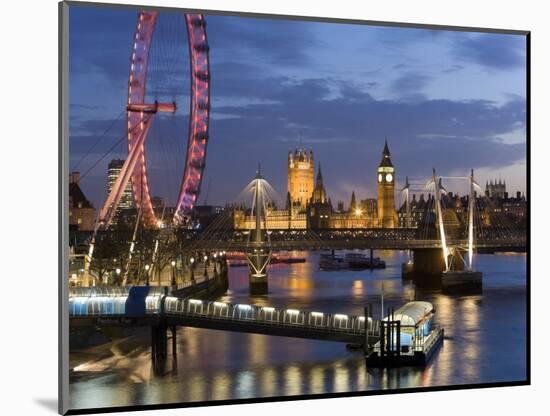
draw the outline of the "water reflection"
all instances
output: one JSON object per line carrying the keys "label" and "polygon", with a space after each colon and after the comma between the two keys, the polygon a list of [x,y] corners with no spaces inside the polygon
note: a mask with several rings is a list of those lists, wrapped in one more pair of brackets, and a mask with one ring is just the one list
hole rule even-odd
{"label": "water reflection", "polygon": [[406,253],[385,251],[375,253],[387,262],[385,270],[324,272],[317,269],[318,253],[296,253],[307,257],[307,262],[291,265],[277,265],[271,268],[269,278],[270,293],[266,296],[252,297],[248,294],[248,278],[246,268],[230,268],[230,291],[221,299],[228,302],[247,303],[351,314],[362,314],[366,304],[373,304],[375,317],[380,315],[380,295],[383,289],[385,307],[398,307],[415,297],[434,303],[437,320],[445,329],[446,338],[443,346],[427,367],[383,370],[366,368],[363,353],[345,350],[344,344],[189,328],[177,328],[177,359],[173,359],[170,348],[164,371],[157,375],[152,369],[148,344],[151,335],[144,328],[131,334],[119,334],[113,342],[72,352],[70,357],[71,373],[71,400],[73,408],[215,400],[306,394],[517,380],[525,379],[525,256],[503,256],[483,255],[478,257],[477,266],[484,271],[484,289],[482,295],[446,295],[437,290],[419,289],[400,279],[401,262],[406,260]]}
{"label": "water reflection", "polygon": [[261,381],[261,391],[263,396],[274,396],[276,393],[276,386],[278,383],[277,374],[273,368],[268,368],[262,372]]}
{"label": "water reflection", "polygon": [[324,392],[324,382],[325,378],[324,371],[325,371],[323,367],[313,367],[309,375],[310,384],[309,389],[312,394],[319,394]]}
{"label": "water reflection", "polygon": [[349,373],[347,369],[341,362],[337,362],[335,366],[334,385],[334,391],[338,392],[349,391]]}
{"label": "water reflection", "polygon": [[362,280],[355,280],[353,283],[352,290],[352,294],[355,296],[360,296],[364,295],[364,285]]}

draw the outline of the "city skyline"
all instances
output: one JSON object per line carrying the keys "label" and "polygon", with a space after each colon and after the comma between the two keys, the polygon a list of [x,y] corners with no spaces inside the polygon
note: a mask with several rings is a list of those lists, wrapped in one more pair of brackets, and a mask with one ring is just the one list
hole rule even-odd
{"label": "city skyline", "polygon": [[[482,191],[481,196],[496,197],[503,199],[518,197],[525,198],[525,192],[507,188],[506,179],[499,178],[486,179],[485,184],[479,182],[478,184]],[[354,211],[352,206],[356,198],[361,202],[376,201],[378,195],[357,195],[353,189],[347,199],[332,200],[330,190],[327,193],[327,197],[336,213],[343,210],[337,207],[341,205],[344,211]],[[456,197],[469,195],[467,177],[447,177],[455,186],[449,189],[449,195]],[[419,198],[430,197],[432,192],[427,184],[415,183],[406,177],[410,192],[410,198]],[[315,164],[313,151],[299,148],[289,150],[289,155],[294,157],[301,152],[310,155],[311,159],[310,169],[318,179],[322,165]],[[288,203],[289,195],[293,204],[299,202],[294,199],[289,182],[284,199],[282,194],[272,194],[278,199],[271,201],[279,208],[285,208]],[[116,164],[121,166],[124,161],[123,159],[114,159],[109,162],[107,175],[108,179],[106,186],[107,192],[111,191],[113,179],[113,170],[111,165]],[[124,203],[119,206],[122,208],[133,208],[131,183],[129,182],[124,192]],[[207,204],[213,206],[223,207],[228,205],[233,206],[247,205],[251,202],[243,198],[242,192],[241,198],[219,204]],[[401,189],[396,189],[394,195],[397,211],[403,208],[406,202]],[[162,196],[152,195],[153,205],[162,206],[173,208]],[[300,204],[298,208],[304,209],[309,202],[313,192],[313,187],[308,194],[304,195],[306,203]],[[75,171],[70,174],[71,182],[74,175],[80,176],[80,172]],[[199,200],[198,206],[208,206]],[[287,175],[290,180],[290,170]],[[311,182],[316,183],[312,177]]]}
{"label": "city skyline", "polygon": [[[253,176],[259,161],[266,178],[282,196],[286,195],[286,159],[289,149],[300,145],[313,149],[325,175],[326,186],[333,201],[348,201],[353,189],[358,198],[374,197],[376,193],[376,171],[384,140],[388,139],[396,169],[396,189],[403,185],[405,177],[423,179],[429,176],[434,166],[441,175],[464,176],[474,167],[479,184],[499,177],[507,179],[508,190],[525,192],[525,45],[522,36],[304,22],[206,15],[212,62],[212,115],[210,140],[200,203],[204,201],[208,189],[208,203],[222,204],[233,199]],[[94,141],[111,125],[117,126],[107,135],[87,158],[94,161],[113,144],[124,127],[124,118],[115,119],[125,106],[129,52],[137,14],[128,10],[85,9],[75,8],[71,16],[71,66],[79,70],[71,79],[71,167],[77,165]],[[98,208],[104,197],[107,158],[82,179],[83,190]],[[164,195],[162,188],[153,186],[163,178],[160,172],[153,180],[152,194],[165,197],[170,202],[175,196],[180,179],[172,179],[176,186]],[[85,159],[77,168],[85,173],[91,163]],[[94,13],[94,28],[83,19]],[[96,36],[98,25],[104,35],[100,39]],[[119,146],[119,156],[124,156],[124,146]],[[232,172],[232,180],[228,181],[226,172]]]}

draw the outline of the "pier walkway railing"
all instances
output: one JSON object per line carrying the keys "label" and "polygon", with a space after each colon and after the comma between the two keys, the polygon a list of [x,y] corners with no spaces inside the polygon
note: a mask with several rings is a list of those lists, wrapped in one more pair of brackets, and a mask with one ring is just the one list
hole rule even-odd
{"label": "pier walkway railing", "polygon": [[380,322],[364,316],[356,316],[344,314],[271,307],[229,303],[177,297],[166,295],[164,288],[154,287],[131,287],[129,288],[81,288],[71,289],[69,300],[69,313],[72,325],[150,325],[183,326],[262,334],[363,344],[367,342],[371,345],[379,340]]}
{"label": "pier walkway railing", "polygon": [[354,316],[343,314],[333,314],[311,311],[303,311],[295,309],[276,308],[269,306],[259,306],[244,304],[235,304],[212,301],[204,301],[196,299],[182,299],[171,297],[166,297],[164,313],[169,323],[183,321],[188,326],[236,331],[303,338],[320,339],[354,343],[365,343],[365,326],[369,334],[370,342],[374,343],[379,338],[379,322],[368,318],[368,324],[364,325],[367,320],[364,316]]}

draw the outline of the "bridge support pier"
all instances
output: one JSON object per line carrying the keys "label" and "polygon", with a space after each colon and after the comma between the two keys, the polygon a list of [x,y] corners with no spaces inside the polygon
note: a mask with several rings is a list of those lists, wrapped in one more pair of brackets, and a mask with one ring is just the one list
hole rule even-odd
{"label": "bridge support pier", "polygon": [[264,295],[268,293],[268,284],[267,275],[261,276],[255,276],[251,274],[249,278],[250,294],[253,295]]}
{"label": "bridge support pier", "polygon": [[478,290],[482,289],[482,272],[466,270],[450,270],[442,273],[441,280],[442,288],[450,291],[454,289],[469,289]]}
{"label": "bridge support pier", "polygon": [[253,252],[247,254],[247,258],[249,267],[249,282],[250,294],[255,295],[263,295],[268,293],[268,278],[267,267],[269,263],[271,255],[271,251],[265,251],[262,249],[257,249]]}
{"label": "bridge support pier", "polygon": [[413,260],[409,260],[409,261],[402,263],[402,279],[405,280],[410,280],[414,278],[413,269],[414,264]]}
{"label": "bridge support pier", "polygon": [[159,323],[161,324],[151,326],[151,354],[153,363],[155,367],[166,359],[167,355],[167,326],[163,323]]}
{"label": "bridge support pier", "polygon": [[402,265],[402,277],[405,279],[412,279],[414,283],[421,286],[440,285],[441,281],[441,275],[446,268],[443,253],[441,248],[424,248],[412,250],[413,254],[412,264],[408,262]]}
{"label": "bridge support pier", "polygon": [[402,278],[405,280],[412,280],[417,286],[440,287],[444,289],[467,288],[478,289],[482,283],[482,273],[473,271],[465,270],[463,261],[451,248],[449,258],[450,270],[446,271],[445,263],[442,250],[439,248],[432,248],[426,249],[413,249],[413,260],[402,264]]}
{"label": "bridge support pier", "polygon": [[175,358],[177,355],[177,334],[176,330],[177,330],[176,326],[172,326],[171,328],[172,340],[172,354]]}

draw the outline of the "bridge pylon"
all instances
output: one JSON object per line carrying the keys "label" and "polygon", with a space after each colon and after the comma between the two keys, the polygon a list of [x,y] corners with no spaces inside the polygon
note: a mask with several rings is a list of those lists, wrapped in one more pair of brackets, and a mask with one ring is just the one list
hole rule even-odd
{"label": "bridge pylon", "polygon": [[269,233],[267,227],[266,213],[267,207],[266,182],[261,175],[259,166],[257,174],[252,182],[253,202],[251,214],[255,221],[255,228],[251,229],[248,235],[246,254],[249,270],[249,285],[251,294],[266,294],[268,291],[268,277],[267,268],[271,259],[271,247]]}
{"label": "bridge pylon", "polygon": [[[482,190],[474,179],[474,173],[472,168],[469,178],[468,176],[469,184],[467,231],[468,241],[466,247],[452,247],[450,254],[453,262],[447,265],[446,269],[442,274],[441,280],[443,288],[451,288],[467,286],[481,286],[482,280],[482,273],[474,270],[473,266],[474,258],[474,217],[476,190]],[[462,252],[467,253],[467,257],[462,255]]]}
{"label": "bridge pylon", "polygon": [[434,168],[431,180],[427,183],[427,188],[433,190],[434,195],[435,227],[437,243],[434,247],[421,247],[413,249],[413,260],[402,265],[402,278],[407,279],[413,279],[418,284],[436,284],[449,289],[465,286],[481,286],[482,274],[473,269],[475,242],[474,217],[476,191],[482,190],[474,179],[473,169],[469,177],[453,177],[453,179],[467,179],[469,183],[468,205],[466,221],[466,229],[467,239],[465,243],[459,235],[460,231],[452,220],[448,218],[449,211],[442,208],[442,195],[446,192],[441,183],[442,178],[437,176]]}

